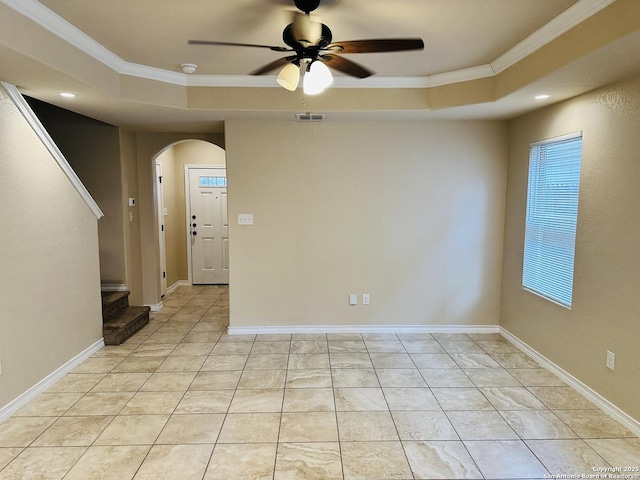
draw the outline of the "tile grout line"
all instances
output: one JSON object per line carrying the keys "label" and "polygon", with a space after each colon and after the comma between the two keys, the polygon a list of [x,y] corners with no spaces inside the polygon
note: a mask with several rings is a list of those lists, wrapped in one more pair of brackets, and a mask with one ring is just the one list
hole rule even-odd
{"label": "tile grout line", "polygon": [[[75,405],[98,385],[102,381],[109,375],[112,374],[114,369],[123,362],[125,358],[129,358],[137,348],[139,348],[155,333],[165,333],[164,331],[158,332],[162,327],[166,325],[174,315],[180,311],[179,308],[173,315],[156,327],[154,331],[148,335],[142,342],[116,365],[90,388],[86,392],[82,392],[81,397],[61,414],[56,416],[56,420],[34,439],[30,445],[39,438],[71,409]],[[258,335],[251,341],[252,347],[246,357],[241,372],[226,410],[223,421],[218,432],[216,439],[213,444],[213,449],[205,466],[203,472],[203,477],[205,477],[214,452],[224,426],[224,422],[228,417],[232,402],[239,389],[240,380],[246,369],[252,350],[258,339]],[[539,410],[551,412],[555,418],[567,427],[571,431],[576,434],[576,440],[581,440],[584,444],[584,438],[576,433],[571,426],[544,402],[538,398],[538,396],[531,391],[532,386],[527,384],[515,377],[507,366],[500,364],[500,370],[504,371],[510,375],[517,383],[519,387],[530,393],[535,398],[544,406],[544,410]],[[410,468],[411,466],[402,440],[399,433],[396,421],[391,413],[387,397],[381,382],[378,370],[373,364],[372,351],[364,338],[361,334],[359,338],[363,341],[371,367],[375,374],[378,382],[378,386],[383,394],[389,415],[394,423],[394,427],[400,443],[403,449],[405,458]],[[290,374],[290,364],[292,352],[293,335],[289,335],[289,351],[287,355],[287,363],[283,390],[283,394],[280,411],[280,421],[278,427],[276,454],[274,461],[274,477],[276,472],[278,451],[280,442],[280,435],[282,427],[282,416],[284,413],[284,405],[288,379]],[[493,411],[497,411],[502,419],[506,422],[505,414],[512,410],[498,410],[497,406],[492,403],[485,392],[482,391],[482,388],[502,388],[500,387],[478,387],[469,375],[470,371],[463,369],[461,364],[456,361],[456,357],[452,357],[453,353],[451,353],[445,349],[446,355],[456,363],[456,370],[462,371],[464,375],[471,383],[476,391],[479,391],[483,398],[491,404]],[[204,363],[195,370],[194,376],[189,383],[169,415],[167,421],[157,436],[155,441],[149,448],[144,458],[138,466],[136,473],[140,469],[145,462],[153,446],[157,444],[157,440],[164,430],[169,421],[176,411],[178,407],[190,390],[189,389],[193,384],[198,374],[205,371],[202,370]],[[325,333],[325,340],[327,348],[327,354],[329,361],[329,373],[331,377],[330,381],[333,395],[335,421],[338,432],[338,446],[342,458],[342,442],[339,435],[338,412],[336,402],[336,388],[333,374],[335,369],[331,362],[331,355],[329,349],[329,339]],[[183,340],[191,333],[202,320],[205,312],[197,322],[193,323],[189,330],[169,353],[165,356],[163,361],[159,365],[155,367],[155,370],[151,373],[149,378],[156,373],[163,373],[158,371],[162,365],[166,363],[175,351],[178,345],[184,344]],[[433,388],[427,379],[423,370],[428,369],[428,366],[422,369],[418,368],[414,358],[412,357],[407,348],[402,342],[396,334],[396,337],[402,345],[405,354],[409,356],[415,369],[424,381],[429,392],[433,395]],[[136,394],[141,392],[142,387],[146,384],[149,379],[147,379],[141,386],[137,387],[137,390],[133,392],[133,396],[122,406],[116,415],[113,415],[109,423],[105,427],[102,432],[111,425],[115,418],[125,416],[122,413],[131,400]],[[532,440],[523,438],[516,432],[514,432],[517,438],[513,440],[525,444],[528,450],[546,470],[546,466],[542,461],[533,451],[526,440]],[[101,434],[100,432],[90,445],[86,446],[83,453],[68,470],[67,473],[74,468],[87,451],[93,446]],[[484,353],[495,360],[493,353],[496,354],[497,351],[489,351],[482,345],[477,342],[475,338],[470,338],[476,346],[478,346]],[[214,347],[220,343],[224,333],[218,335],[217,339],[213,344],[207,357],[211,357]],[[434,394],[435,400],[441,411],[445,413],[445,416],[450,423],[447,413],[443,408],[442,404]],[[472,459],[473,463],[477,466],[474,458],[470,454],[466,442],[467,441],[459,440],[464,446],[466,451]],[[22,447],[21,451],[12,459],[17,458],[21,453],[30,447]],[[588,444],[590,451],[594,452],[599,458],[603,458]],[[485,440],[479,440],[479,442],[489,442],[495,440],[487,439]],[[438,345],[442,346],[440,342],[435,337],[434,339]],[[342,467],[342,474],[345,475],[344,469],[344,465],[341,461]],[[445,387],[444,385],[440,388],[463,388],[461,387]],[[456,435],[460,438],[459,434],[452,424],[452,428],[456,431]],[[536,370],[536,367],[526,367],[532,370]],[[196,298],[197,294],[194,294],[190,299]],[[218,370],[213,370],[210,372],[221,372]],[[391,388],[406,388],[404,387],[388,387]],[[377,339],[370,339],[371,343]],[[514,428],[507,422],[512,430]],[[389,353],[387,352],[376,352],[379,353]],[[304,442],[307,443],[316,443],[314,442]],[[11,464],[12,460],[6,465]],[[592,410],[598,410],[597,407]],[[619,437],[610,437],[614,439]],[[550,440],[548,439],[540,439],[543,440]],[[185,304],[187,306],[188,300]],[[537,409],[533,411],[539,411]],[[147,344],[152,345],[153,343]]]}

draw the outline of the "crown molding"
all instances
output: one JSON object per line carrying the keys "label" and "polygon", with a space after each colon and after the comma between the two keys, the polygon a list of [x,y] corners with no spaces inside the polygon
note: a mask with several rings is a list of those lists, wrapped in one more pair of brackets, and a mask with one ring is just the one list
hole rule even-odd
{"label": "crown molding", "polygon": [[[268,87],[278,88],[273,76],[227,75],[191,75],[125,61],[92,38],[40,3],[36,0],[0,0],[4,4],[21,14],[89,56],[120,74],[182,86],[207,87]],[[336,76],[332,88],[425,88],[445,85],[495,76],[538,50],[569,30],[616,1],[614,0],[578,0],[575,4],[536,31],[489,64],[423,77],[371,77],[364,79]]]}
{"label": "crown molding", "polygon": [[123,61],[120,69],[116,70],[119,74],[147,79],[165,83],[183,86],[188,86],[188,77],[186,74],[144,65]]}
{"label": "crown molding", "polygon": [[272,75],[262,75],[258,76],[244,75],[219,75],[183,74],[186,78],[186,85],[196,87],[209,87],[213,86],[220,87],[273,87],[282,88],[275,82],[276,76]]}
{"label": "crown molding", "polygon": [[491,65],[480,65],[482,66],[473,67],[465,69],[438,74],[430,76],[430,86],[433,87],[473,80],[495,76],[495,73]]}
{"label": "crown molding", "polygon": [[88,55],[112,69],[120,73],[125,67],[126,62],[118,56],[106,48],[89,36],[43,5],[35,0],[0,0],[0,2],[6,5],[17,12],[36,23],[56,36],[62,39],[79,50]]}
{"label": "crown molding", "polygon": [[496,75],[517,63],[554,40],[585,20],[616,1],[614,0],[580,0],[566,10],[523,40],[492,62],[491,65]]}
{"label": "crown molding", "polygon": [[[204,75],[192,74],[187,76],[186,85],[192,87],[252,87],[281,88],[276,81],[276,75],[262,75],[258,76],[242,75]],[[431,77],[392,77],[374,76],[363,79],[339,75],[341,76],[335,76],[331,88],[424,88],[431,86]]]}

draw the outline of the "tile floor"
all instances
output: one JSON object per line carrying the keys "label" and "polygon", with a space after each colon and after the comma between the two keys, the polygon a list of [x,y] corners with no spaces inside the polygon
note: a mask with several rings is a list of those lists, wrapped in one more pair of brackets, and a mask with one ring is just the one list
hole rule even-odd
{"label": "tile floor", "polygon": [[15,479],[258,480],[343,479],[348,480],[502,478],[548,478],[552,475],[595,475],[594,468],[640,467],[640,440],[498,335],[430,334],[316,334],[229,336],[224,333],[228,320],[228,294],[224,287],[190,287],[179,289],[165,301],[163,312],[152,314],[151,323],[122,346],[104,348],[0,425],[0,479]]}

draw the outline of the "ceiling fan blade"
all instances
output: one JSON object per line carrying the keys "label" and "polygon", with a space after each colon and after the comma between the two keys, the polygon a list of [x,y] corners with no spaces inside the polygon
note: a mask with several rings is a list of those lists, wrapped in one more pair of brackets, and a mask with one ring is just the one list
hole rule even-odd
{"label": "ceiling fan blade", "polygon": [[268,73],[272,71],[289,63],[297,58],[296,56],[285,57],[281,58],[269,63],[254,71],[249,74],[253,75],[263,75]]}
{"label": "ceiling fan blade", "polygon": [[422,39],[418,38],[399,38],[395,39],[376,39],[360,40],[341,42],[335,42],[328,45],[325,49],[335,53],[365,53],[388,52],[414,50],[419,50],[424,49],[424,43]]}
{"label": "ceiling fan blade", "polygon": [[336,55],[326,54],[328,55],[320,55],[319,58],[330,67],[334,69],[352,76],[360,78],[366,78],[374,74],[373,72],[354,62],[343,57]]}
{"label": "ceiling fan blade", "polygon": [[258,44],[237,43],[233,42],[210,41],[202,40],[189,40],[188,43],[190,45],[203,45],[226,46],[253,47],[258,48],[264,48],[269,49],[273,51],[284,52],[293,51],[290,49],[285,47],[264,45]]}

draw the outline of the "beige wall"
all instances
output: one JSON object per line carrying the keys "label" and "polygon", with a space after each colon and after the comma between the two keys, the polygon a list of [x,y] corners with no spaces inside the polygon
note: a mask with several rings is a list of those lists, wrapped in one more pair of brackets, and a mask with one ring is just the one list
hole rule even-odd
{"label": "beige wall", "polygon": [[0,89],[0,246],[0,357],[2,364],[0,379],[0,407],[6,405],[75,356],[98,341],[102,336],[97,220],[4,92]]}
{"label": "beige wall", "polygon": [[115,127],[38,101],[33,107],[49,133],[104,214],[98,224],[100,244],[100,276],[102,284],[126,284],[125,252],[123,245],[124,233],[122,200],[123,196],[120,157],[119,129]]}
{"label": "beige wall", "polygon": [[[230,219],[241,213],[254,213],[255,226],[240,226],[231,221],[231,326],[330,325],[474,325],[499,324],[634,417],[640,418],[639,360],[636,343],[640,337],[638,284],[640,228],[635,220],[640,209],[640,169],[638,165],[640,110],[640,79],[633,79],[519,118],[507,126],[500,122],[340,122],[312,124],[234,120],[226,123],[226,139],[221,135],[115,132],[121,163],[116,184],[121,189],[116,208],[123,237],[122,271],[133,292],[136,288],[142,304],[160,302],[156,228],[153,204],[153,159],[170,144],[183,163],[198,163],[197,143],[175,143],[193,138],[227,147]],[[5,404],[100,337],[96,221],[14,109],[7,101],[0,103],[0,247],[0,264],[7,273],[0,281],[0,357],[4,371],[0,377],[0,405]],[[584,131],[584,141],[573,308],[568,310],[521,290],[522,256],[529,142],[578,130]],[[371,305],[347,306],[348,293],[371,293]],[[92,129],[81,127],[83,142],[112,149],[112,130],[95,143],[83,135]],[[614,373],[603,366],[607,349],[617,354]],[[131,195],[139,205],[130,209],[125,203]],[[39,225],[30,236],[24,226]],[[134,222],[127,223],[128,211],[134,212]],[[173,188],[181,186],[176,173]],[[176,265],[176,279],[184,274]]]}
{"label": "beige wall", "polygon": [[[136,136],[136,152],[138,175],[138,192],[140,199],[139,209],[140,221],[140,233],[141,253],[140,257],[142,277],[143,304],[153,305],[161,303],[157,224],[157,213],[154,206],[155,172],[155,158],[171,145],[186,140],[202,140],[224,148],[225,140],[224,134],[181,133],[158,133],[138,132]],[[167,285],[171,286],[168,280]]]}
{"label": "beige wall", "polygon": [[[640,207],[640,137],[637,132],[640,121],[640,79],[636,79],[593,92],[517,119],[511,123],[509,168],[506,217],[501,325],[513,334],[635,418],[640,420],[640,357],[638,353],[640,298],[638,294],[640,263],[640,223],[637,218]],[[571,311],[521,289],[524,224],[526,206],[529,142],[583,130],[583,151],[575,260],[573,303]],[[616,367],[614,372],[605,368],[606,350],[616,353]]]}
{"label": "beige wall", "polygon": [[[498,122],[330,122],[313,124],[235,120],[226,122],[227,173],[229,180],[231,326],[336,325],[498,325],[499,315],[504,204],[508,142],[506,124]],[[370,293],[371,304],[352,307],[347,304],[349,293]],[[237,226],[237,213],[254,213],[254,226]]]}
{"label": "beige wall", "polygon": [[[140,211],[139,207],[140,199],[138,189],[137,162],[136,153],[136,134],[119,128],[120,144],[120,149],[122,196],[121,202],[123,214],[124,246],[126,284],[131,293],[129,299],[130,305],[142,305],[142,272],[140,258],[141,253],[140,244]],[[134,198],[136,203],[133,207],[129,206],[128,198]]]}

